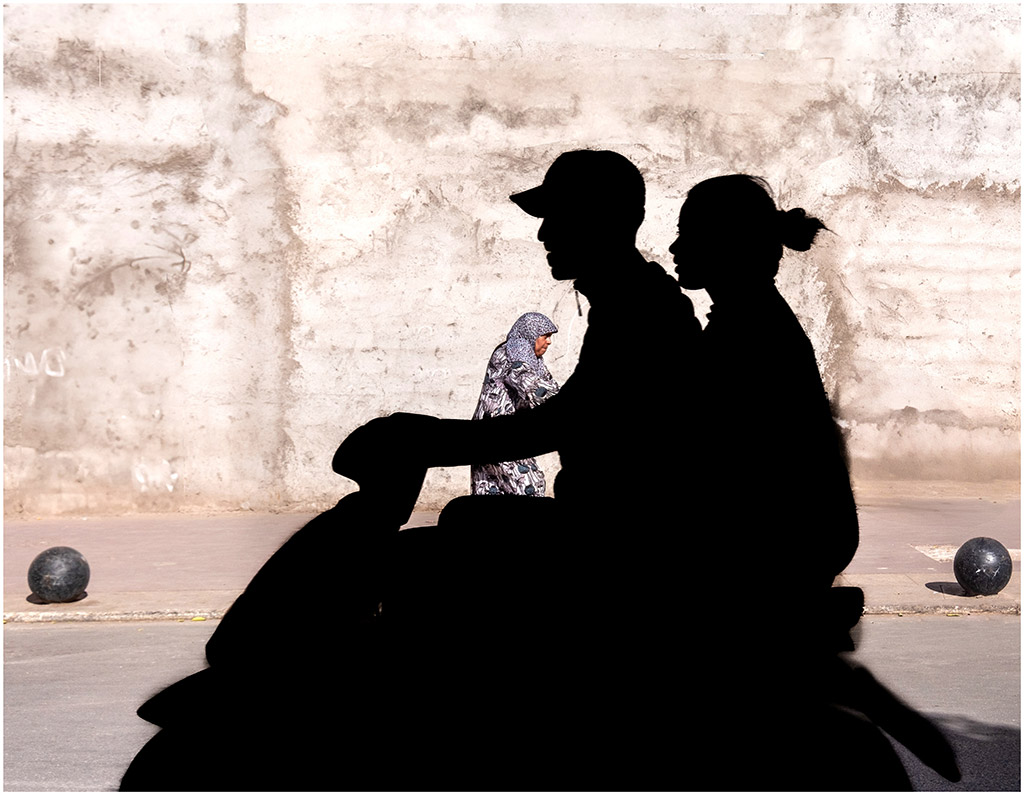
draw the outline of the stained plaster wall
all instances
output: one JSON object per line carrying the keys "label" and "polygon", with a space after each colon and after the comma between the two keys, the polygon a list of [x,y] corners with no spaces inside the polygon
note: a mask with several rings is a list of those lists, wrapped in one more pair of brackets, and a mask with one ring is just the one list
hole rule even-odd
{"label": "stained plaster wall", "polygon": [[[785,257],[779,282],[815,343],[824,377],[849,436],[855,479],[1015,480],[1019,469],[1019,11],[1016,5],[61,5],[5,5],[4,446],[5,513],[322,508],[353,488],[329,471],[330,455],[348,430],[396,409],[467,418],[473,410],[488,354],[521,311],[547,312],[561,328],[546,359],[557,378],[571,374],[585,325],[568,284],[550,281],[533,220],[506,200],[509,193],[535,185],[558,152],[579,147],[614,148],[637,162],[648,182],[648,209],[639,244],[647,256],[668,265],[675,218],[687,188],[705,177],[738,170],[767,177],[783,206],[804,206],[832,229],[810,253]],[[689,388],[685,373],[638,373],[639,389],[612,410],[670,410],[672,387]],[[433,507],[468,489],[466,467],[431,471],[421,501]],[[622,324],[642,344],[643,317]],[[708,300],[693,296],[702,317]]]}

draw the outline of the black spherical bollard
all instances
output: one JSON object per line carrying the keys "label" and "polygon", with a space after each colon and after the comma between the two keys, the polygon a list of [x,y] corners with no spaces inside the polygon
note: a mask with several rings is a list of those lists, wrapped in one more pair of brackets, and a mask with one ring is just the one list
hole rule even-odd
{"label": "black spherical bollard", "polygon": [[1004,545],[995,539],[984,537],[975,537],[964,543],[956,552],[953,565],[954,573],[957,581],[968,595],[994,595],[1003,589],[1009,581],[1012,573],[1012,562],[1008,551]]}
{"label": "black spherical bollard", "polygon": [[83,598],[90,578],[90,568],[84,557],[76,550],[70,547],[58,546],[43,551],[31,563],[28,573],[28,583],[33,595],[46,602],[72,602]]}

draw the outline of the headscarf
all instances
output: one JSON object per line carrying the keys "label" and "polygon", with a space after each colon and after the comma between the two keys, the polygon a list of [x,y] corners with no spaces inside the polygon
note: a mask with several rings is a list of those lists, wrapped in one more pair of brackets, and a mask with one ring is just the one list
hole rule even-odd
{"label": "headscarf", "polygon": [[507,358],[511,362],[522,362],[536,372],[541,372],[542,364],[535,351],[535,345],[537,338],[549,334],[555,333],[558,329],[552,321],[544,315],[536,312],[525,313],[515,321],[507,336],[505,344]]}

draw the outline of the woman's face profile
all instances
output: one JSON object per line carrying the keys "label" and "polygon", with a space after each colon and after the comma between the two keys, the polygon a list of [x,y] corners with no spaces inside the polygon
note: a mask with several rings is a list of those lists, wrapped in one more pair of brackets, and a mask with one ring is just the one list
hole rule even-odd
{"label": "woman's face profile", "polygon": [[552,334],[546,334],[536,338],[535,343],[535,352],[538,357],[542,357],[550,345]]}
{"label": "woman's face profile", "polygon": [[680,212],[677,238],[669,250],[677,267],[674,269],[681,287],[688,290],[698,290],[707,288],[707,270],[711,265],[706,243],[708,230],[702,229],[702,225],[688,199],[683,205]]}

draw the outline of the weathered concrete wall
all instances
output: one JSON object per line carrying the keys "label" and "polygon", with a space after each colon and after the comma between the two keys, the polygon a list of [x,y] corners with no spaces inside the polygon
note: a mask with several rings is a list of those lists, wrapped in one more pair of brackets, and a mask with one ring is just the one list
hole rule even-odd
{"label": "weathered concrete wall", "polygon": [[[330,455],[347,432],[373,416],[398,409],[467,418],[473,410],[488,354],[521,311],[547,312],[562,329],[547,357],[556,377],[571,374],[584,326],[570,289],[549,279],[533,220],[507,201],[508,193],[535,185],[558,152],[577,147],[614,148],[638,163],[648,180],[648,215],[639,240],[647,256],[665,263],[684,191],[704,177],[739,170],[767,177],[785,206],[804,206],[835,230],[808,254],[786,256],[779,281],[815,341],[827,384],[848,427],[856,478],[1016,479],[1019,468],[1019,11],[1016,5],[521,5],[439,6],[369,5],[13,5],[5,6],[5,512],[322,508],[352,488],[329,471]],[[467,490],[466,468],[432,471],[422,501],[434,505]]]}

